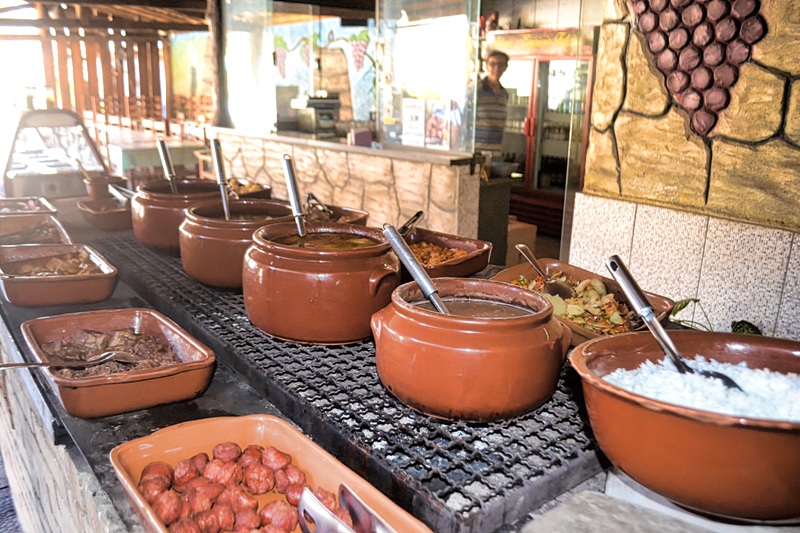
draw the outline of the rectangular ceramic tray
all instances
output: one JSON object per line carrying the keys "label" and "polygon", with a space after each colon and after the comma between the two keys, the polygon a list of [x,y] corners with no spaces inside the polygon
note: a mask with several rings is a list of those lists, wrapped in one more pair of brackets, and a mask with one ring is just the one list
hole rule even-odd
{"label": "rectangular ceramic tray", "polygon": [[[248,415],[250,416],[209,418],[184,423],[162,429],[151,434],[119,445],[110,451],[110,458],[116,474],[135,509],[149,531],[164,533],[168,531],[136,488],[143,468],[152,461],[163,461],[173,466],[179,461],[204,451],[210,456],[214,446],[225,441],[237,442],[243,450],[249,444],[272,446],[292,456],[292,463],[305,473],[307,484],[313,488],[320,487],[337,495],[340,483],[345,483],[391,526],[398,532],[431,532],[428,528],[355,473],[284,420],[270,415]],[[265,503],[284,497],[274,492],[257,497],[260,510]],[[300,531],[299,525],[294,531]]]}
{"label": "rectangular ceramic tray", "polygon": [[24,244],[68,244],[72,242],[66,231],[60,223],[53,215],[45,214],[34,214],[25,216],[0,217],[0,246],[10,246]]}
{"label": "rectangular ceramic tray", "polygon": [[[75,244],[0,246],[0,288],[5,298],[12,304],[26,307],[59,305],[96,302],[104,300],[111,296],[117,281],[117,269],[95,250],[87,245]],[[100,269],[102,273],[90,274],[39,276],[28,276],[8,273],[11,266],[43,258],[82,252],[88,253],[90,261]]]}
{"label": "rectangular ceramic tray", "polygon": [[[615,280],[594,273],[554,259],[539,259],[539,263],[548,275],[552,275],[559,270],[578,282],[587,279],[599,279],[606,285],[608,292],[613,293],[618,302],[628,302],[627,298]],[[491,279],[495,280],[510,283],[522,276],[530,280],[538,276],[530,263],[524,262],[501,271]],[[653,308],[654,314],[660,322],[666,321],[671,313],[674,303],[671,299],[648,292],[644,292]],[[586,341],[601,336],[585,328],[579,326],[570,320],[560,317],[555,317],[573,331],[572,346],[576,346]],[[646,325],[641,325],[637,330],[645,329]]]}
{"label": "rectangular ceramic tray", "polygon": [[100,229],[109,231],[128,228],[132,227],[131,209],[130,204],[124,206],[116,197],[102,200],[78,200],[77,205],[84,219],[92,225]]}
{"label": "rectangular ceramic tray", "polygon": [[10,198],[0,198],[0,217],[13,216],[26,216],[40,214],[56,215],[57,209],[43,197],[12,197]]}
{"label": "rectangular ceramic tray", "polygon": [[212,377],[215,359],[213,351],[193,337],[164,315],[152,309],[131,308],[80,312],[33,319],[23,323],[20,327],[35,362],[49,361],[48,355],[42,350],[42,345],[56,340],[73,338],[80,330],[110,331],[131,327],[136,332],[161,336],[167,343],[181,362],[174,365],[82,378],[69,378],[61,376],[56,368],[45,368],[41,370],[57,393],[64,408],[70,415],[85,418],[96,418],[194,398],[206,389]]}
{"label": "rectangular ceramic tray", "polygon": [[426,271],[430,277],[466,277],[483,270],[488,264],[490,257],[492,246],[490,242],[437,232],[420,227],[414,229],[407,239],[408,244],[426,242],[447,248],[453,248],[467,250],[468,254],[431,266],[425,266]]}

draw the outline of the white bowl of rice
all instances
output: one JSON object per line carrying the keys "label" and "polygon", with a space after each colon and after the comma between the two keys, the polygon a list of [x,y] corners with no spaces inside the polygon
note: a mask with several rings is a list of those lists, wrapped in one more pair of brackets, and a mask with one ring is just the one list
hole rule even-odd
{"label": "white bowl of rice", "polygon": [[571,364],[581,377],[588,416],[598,444],[611,463],[644,486],[682,506],[710,516],[741,521],[776,524],[800,522],[800,342],[761,336],[692,331],[670,331],[670,336],[693,368],[720,370],[732,377],[746,392],[728,389],[717,379],[677,373],[648,331],[594,339],[577,346],[570,355]]}

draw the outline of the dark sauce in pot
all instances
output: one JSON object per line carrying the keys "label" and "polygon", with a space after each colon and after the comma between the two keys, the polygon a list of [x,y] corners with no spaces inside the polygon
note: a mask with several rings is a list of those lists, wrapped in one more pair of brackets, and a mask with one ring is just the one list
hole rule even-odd
{"label": "dark sauce in pot", "polygon": [[292,235],[275,239],[274,242],[290,246],[301,247],[320,250],[350,250],[366,248],[379,244],[379,241],[359,235],[346,233],[313,233],[308,234],[301,238],[297,235]]}
{"label": "dark sauce in pot", "polygon": [[[518,317],[533,314],[535,311],[531,309],[500,301],[461,297],[453,298],[441,298],[450,313],[459,316],[477,318],[507,318]],[[435,311],[435,309],[429,301],[423,301],[412,303],[419,308],[431,311]]]}

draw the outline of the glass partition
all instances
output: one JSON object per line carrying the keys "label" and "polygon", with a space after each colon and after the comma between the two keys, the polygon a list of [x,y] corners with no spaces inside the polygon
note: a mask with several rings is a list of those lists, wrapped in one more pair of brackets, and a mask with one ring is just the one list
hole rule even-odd
{"label": "glass partition", "polygon": [[473,128],[473,103],[475,89],[471,81],[476,79],[478,64],[478,3],[469,1],[441,4],[402,0],[379,0],[379,72],[378,76],[379,116],[381,139],[385,145],[399,145],[442,150],[472,152],[474,147]]}

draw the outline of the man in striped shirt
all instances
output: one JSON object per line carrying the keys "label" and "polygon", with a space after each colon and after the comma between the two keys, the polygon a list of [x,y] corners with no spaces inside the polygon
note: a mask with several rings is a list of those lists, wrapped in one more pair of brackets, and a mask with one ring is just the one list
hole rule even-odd
{"label": "man in striped shirt", "polygon": [[478,82],[476,98],[475,135],[475,149],[498,158],[502,158],[502,150],[503,134],[507,112],[508,93],[500,82],[500,78],[508,67],[509,56],[501,51],[493,50],[487,56],[485,60],[485,68],[488,74]]}

